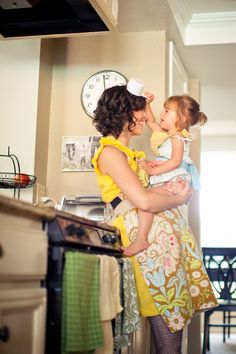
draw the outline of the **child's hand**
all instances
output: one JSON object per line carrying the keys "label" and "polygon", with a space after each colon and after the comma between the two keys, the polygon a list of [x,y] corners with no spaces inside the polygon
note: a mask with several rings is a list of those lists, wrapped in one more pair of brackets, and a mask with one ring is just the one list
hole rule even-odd
{"label": "child's hand", "polygon": [[148,165],[151,167],[154,167],[159,166],[164,162],[162,161],[148,161]]}
{"label": "child's hand", "polygon": [[152,164],[150,164],[150,162],[144,160],[140,160],[142,161],[139,161],[139,167],[143,169],[144,171],[150,175],[152,175],[157,174],[154,172],[154,168],[157,166],[152,166]]}
{"label": "child's hand", "polygon": [[144,92],[144,96],[146,97],[146,102],[147,104],[151,103],[154,99],[154,95],[152,93],[148,92]]}
{"label": "child's hand", "polygon": [[146,169],[148,165],[148,161],[144,160],[139,160],[138,163],[139,167],[140,167],[145,170],[146,170]]}

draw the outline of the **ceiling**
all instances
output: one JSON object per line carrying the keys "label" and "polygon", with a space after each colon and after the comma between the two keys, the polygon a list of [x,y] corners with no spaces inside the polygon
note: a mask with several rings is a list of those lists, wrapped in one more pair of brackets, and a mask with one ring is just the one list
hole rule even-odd
{"label": "ceiling", "polygon": [[[119,2],[118,21],[117,32],[140,32],[165,30],[168,38],[173,41],[186,69],[190,78],[199,79],[203,87],[225,87],[224,93],[228,91],[233,98],[230,107],[234,107],[234,102],[236,95],[236,72],[235,68],[236,56],[236,0],[103,0],[114,3]],[[107,30],[100,21],[99,17],[91,7],[90,0],[47,0],[0,0],[0,34],[3,29],[6,14],[6,22],[11,20],[11,11],[6,8],[16,4],[21,12],[17,17],[20,22],[24,21],[24,16],[28,16],[27,23],[18,24],[20,31],[24,31],[24,26],[29,26],[28,30],[36,32],[31,34],[33,37],[37,31],[43,31],[39,36],[43,37],[48,33],[64,33],[68,36],[73,33]],[[44,17],[42,21],[40,17],[35,17],[36,22],[32,21],[34,13],[34,8],[40,10],[39,13],[43,13]],[[220,106],[221,96],[214,98],[218,105],[218,116],[220,117],[224,111]],[[64,32],[57,32],[58,21]],[[29,4],[33,9],[20,9]],[[10,26],[6,24],[5,29],[10,32]],[[67,20],[72,20],[71,25],[76,27],[70,27]],[[50,4],[56,4],[55,6],[50,8]],[[20,32],[19,36],[25,35]],[[213,117],[217,116],[214,111]]]}
{"label": "ceiling", "polygon": [[118,30],[122,32],[125,31],[145,31],[166,29],[168,31],[173,28],[173,19],[184,44],[189,45],[228,43],[236,43],[236,0],[144,0],[129,0],[123,1],[119,0],[119,21]]}
{"label": "ceiling", "polygon": [[119,0],[119,11],[118,28],[119,32],[130,32],[165,30],[170,40],[173,40],[191,78],[198,78],[203,82],[221,82],[222,79],[229,84],[236,86],[236,74],[234,69],[236,58],[236,0],[144,0],[129,0],[123,1]]}
{"label": "ceiling", "polygon": [[119,9],[118,28],[119,32],[128,32],[132,31],[136,32],[165,30],[169,39],[173,41],[186,69],[190,78],[195,79],[199,79],[201,83],[201,107],[203,111],[207,112],[208,118],[208,122],[202,131],[203,134],[208,135],[214,134],[219,135],[227,135],[236,134],[235,100],[236,98],[236,72],[235,68],[236,58],[236,0],[123,0],[119,0]]}

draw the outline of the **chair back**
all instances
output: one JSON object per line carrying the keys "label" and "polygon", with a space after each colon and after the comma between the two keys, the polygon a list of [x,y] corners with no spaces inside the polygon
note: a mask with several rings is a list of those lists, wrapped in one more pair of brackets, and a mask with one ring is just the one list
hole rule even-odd
{"label": "chair back", "polygon": [[214,288],[217,299],[225,300],[229,300],[236,299],[236,248],[214,248],[202,247],[203,256],[203,260],[209,277],[211,281]]}

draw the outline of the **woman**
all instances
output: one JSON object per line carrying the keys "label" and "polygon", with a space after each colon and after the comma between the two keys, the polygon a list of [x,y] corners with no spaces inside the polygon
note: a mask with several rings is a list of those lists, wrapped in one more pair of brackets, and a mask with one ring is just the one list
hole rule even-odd
{"label": "woman", "polygon": [[144,97],[131,94],[125,86],[115,86],[104,91],[97,105],[93,122],[96,128],[103,136],[100,141],[100,145],[93,159],[93,163],[103,200],[107,204],[110,211],[111,223],[120,229],[124,247],[128,246],[136,237],[138,225],[138,209],[154,213],[154,220],[148,237],[149,245],[146,249],[132,257],[139,300],[140,314],[149,318],[155,342],[157,353],[166,354],[181,354],[181,347],[182,331],[196,311],[205,310],[217,305],[210,283],[189,227],[177,207],[189,201],[191,197],[190,187],[182,181],[170,183],[154,192],[150,189],[146,189],[142,184],[143,180],[139,173],[138,160],[145,158],[144,152],[133,151],[129,146],[131,138],[142,134],[145,123],[145,113],[146,101]]}

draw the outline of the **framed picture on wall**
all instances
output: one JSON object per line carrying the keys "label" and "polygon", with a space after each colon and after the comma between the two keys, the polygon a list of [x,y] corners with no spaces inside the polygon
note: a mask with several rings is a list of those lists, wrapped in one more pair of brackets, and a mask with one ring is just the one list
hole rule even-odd
{"label": "framed picture on wall", "polygon": [[62,172],[81,171],[93,171],[92,158],[96,151],[99,146],[99,141],[102,136],[62,136]]}

